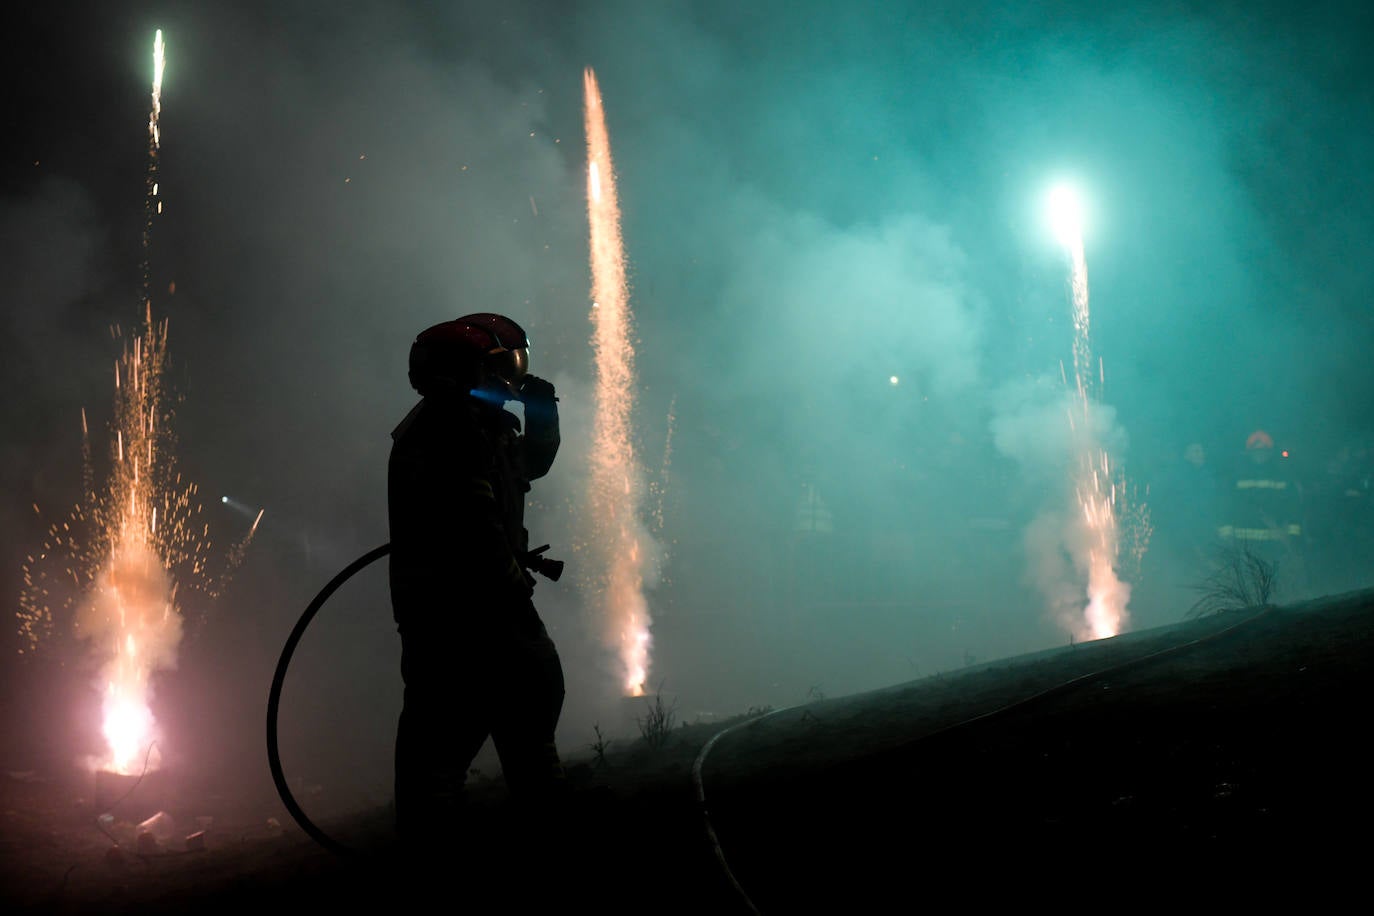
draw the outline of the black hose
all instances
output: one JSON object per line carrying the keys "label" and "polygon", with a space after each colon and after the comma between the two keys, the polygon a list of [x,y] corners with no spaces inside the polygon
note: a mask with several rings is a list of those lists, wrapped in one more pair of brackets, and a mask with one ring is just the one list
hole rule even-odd
{"label": "black hose", "polygon": [[[1254,613],[1227,627],[1186,642],[1170,646],[1112,665],[1086,673],[988,711],[904,741],[896,747],[907,749],[943,735],[998,718],[1071,691],[1085,684],[1112,674],[1118,674],[1221,638],[1267,615],[1276,608],[1271,605],[1263,605]],[[692,769],[692,777],[708,840],[712,846],[717,861],[734,891],[751,913],[756,914],[760,912],[732,871],[710,817],[702,773],[707,756],[719,740],[735,730],[796,708],[788,707],[760,715],[724,728],[709,739],[697,756]]]}
{"label": "black hose", "polygon": [[391,546],[388,542],[359,557],[335,576],[314,598],[295,625],[284,646],[276,668],[268,698],[266,729],[268,759],[273,779],[280,798],[297,824],[318,843],[336,854],[347,856],[356,855],[357,851],[341,844],[328,835],[310,820],[292,795],[282,769],[278,743],[278,713],[281,693],[285,677],[295,649],[307,628],[320,609],[336,590],[358,572],[390,552]]}

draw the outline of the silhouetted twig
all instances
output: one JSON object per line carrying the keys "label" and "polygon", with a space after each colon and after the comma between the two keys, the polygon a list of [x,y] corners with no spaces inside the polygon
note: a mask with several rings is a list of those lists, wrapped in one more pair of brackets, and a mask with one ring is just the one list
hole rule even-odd
{"label": "silhouetted twig", "polygon": [[1200,595],[1187,613],[1187,617],[1196,617],[1270,604],[1275,587],[1278,562],[1267,560],[1255,554],[1248,546],[1232,547],[1221,552],[1219,567],[1200,582],[1189,587]]}
{"label": "silhouetted twig", "polygon": [[676,715],[675,711],[676,703],[665,705],[663,700],[661,683],[653,702],[649,704],[646,716],[637,720],[641,735],[648,747],[655,750],[660,749],[666,744],[673,731]]}

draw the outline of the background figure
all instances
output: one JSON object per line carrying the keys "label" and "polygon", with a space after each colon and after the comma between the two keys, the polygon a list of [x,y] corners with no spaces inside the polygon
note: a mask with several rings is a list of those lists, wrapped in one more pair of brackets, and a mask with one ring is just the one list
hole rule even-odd
{"label": "background figure", "polygon": [[[403,841],[431,841],[449,829],[460,807],[467,769],[489,735],[493,739],[509,789],[535,803],[562,790],[564,776],[553,737],[565,695],[560,658],[534,606],[531,567],[556,578],[562,565],[530,552],[522,517],[530,480],[546,475],[561,441],[553,385],[528,373],[528,341],[521,327],[500,315],[476,314],[431,327],[418,336],[411,350],[410,380],[423,399],[394,431],[388,483],[392,550],[390,580],[393,609],[401,637],[404,701],[396,742],[396,822]],[[512,398],[524,401],[526,430],[503,405]]]}
{"label": "background figure", "polygon": [[1296,597],[1306,590],[1305,545],[1306,532],[1301,486],[1287,464],[1287,452],[1277,454],[1272,437],[1263,430],[1256,430],[1247,438],[1244,451],[1231,478],[1218,535],[1223,545],[1245,550],[1277,567],[1277,582],[1289,600]]}

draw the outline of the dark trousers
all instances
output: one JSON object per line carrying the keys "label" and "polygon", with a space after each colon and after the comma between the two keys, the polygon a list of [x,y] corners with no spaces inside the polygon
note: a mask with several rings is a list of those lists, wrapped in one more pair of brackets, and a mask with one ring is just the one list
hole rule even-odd
{"label": "dark trousers", "polygon": [[484,639],[425,626],[401,627],[404,700],[396,741],[395,780],[397,827],[403,839],[423,839],[443,835],[460,813],[467,771],[486,739],[491,737],[501,761],[502,772],[512,796],[534,803],[563,791],[563,773],[555,742],[555,731],[564,700],[564,678],[557,650],[543,629],[529,638],[504,637]]}

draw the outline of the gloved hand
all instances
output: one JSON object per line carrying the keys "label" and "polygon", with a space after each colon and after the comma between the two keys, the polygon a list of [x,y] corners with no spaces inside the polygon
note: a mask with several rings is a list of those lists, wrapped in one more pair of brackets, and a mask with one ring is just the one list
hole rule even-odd
{"label": "gloved hand", "polygon": [[555,392],[555,387],[551,382],[533,375],[526,375],[522,382],[519,393],[520,400],[528,406],[543,407],[547,409],[552,409],[552,405],[558,401]]}
{"label": "gloved hand", "polygon": [[524,405],[527,422],[535,428],[551,429],[556,428],[558,399],[555,394],[555,387],[550,381],[528,374],[524,379],[519,392],[519,396]]}
{"label": "gloved hand", "polygon": [[524,405],[525,433],[523,437],[524,470],[529,480],[537,479],[548,473],[557,453],[560,442],[559,417],[554,385],[546,380],[528,374],[523,380],[518,397]]}

